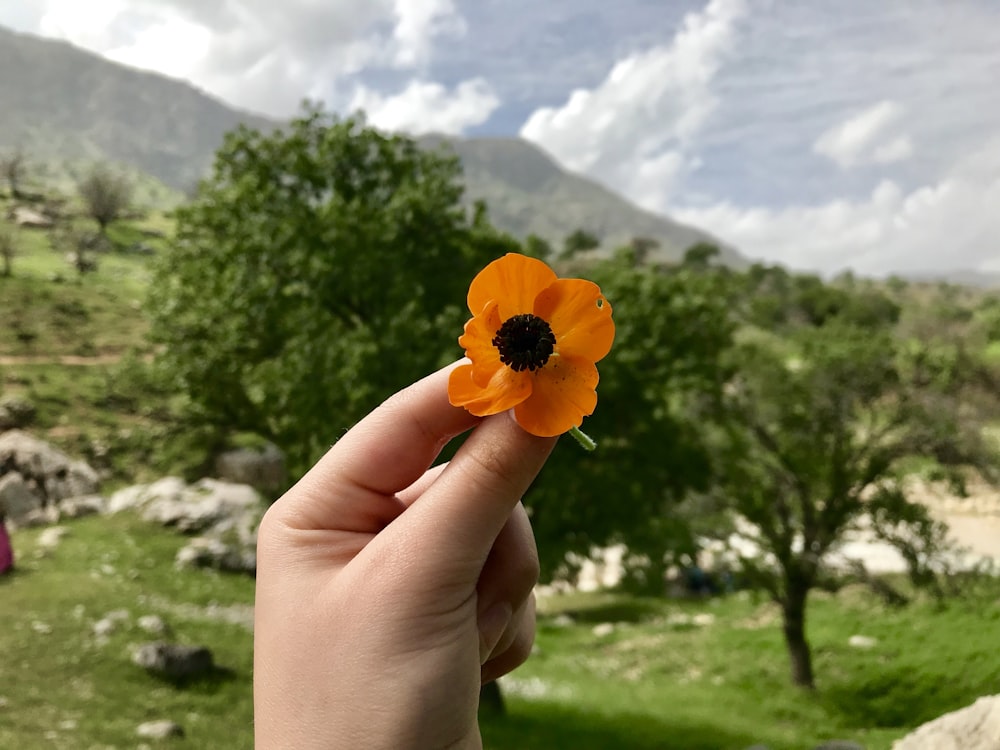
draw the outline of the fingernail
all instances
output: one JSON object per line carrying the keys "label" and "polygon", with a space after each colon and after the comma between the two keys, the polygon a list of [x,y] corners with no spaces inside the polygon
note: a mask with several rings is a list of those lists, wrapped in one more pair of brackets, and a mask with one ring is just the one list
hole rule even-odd
{"label": "fingernail", "polygon": [[478,619],[478,625],[480,644],[480,664],[484,665],[503,636],[511,621],[513,612],[510,602],[503,601],[492,605],[481,614]]}

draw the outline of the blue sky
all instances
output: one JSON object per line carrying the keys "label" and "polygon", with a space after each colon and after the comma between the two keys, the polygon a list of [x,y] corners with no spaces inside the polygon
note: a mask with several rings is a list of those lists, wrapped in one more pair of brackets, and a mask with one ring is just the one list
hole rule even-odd
{"label": "blue sky", "polygon": [[901,270],[1000,269],[1000,4],[992,0],[841,0],[835,3],[786,0],[435,0],[218,0],[45,0],[15,4],[0,1],[0,24],[69,41],[120,61],[185,79],[233,104],[277,116],[290,116],[305,96],[343,112],[362,106],[376,125],[416,133],[432,131],[469,135],[519,135],[543,147],[566,167],[598,179],[637,203],[713,232],[752,257],[830,273],[849,268],[876,275]]}

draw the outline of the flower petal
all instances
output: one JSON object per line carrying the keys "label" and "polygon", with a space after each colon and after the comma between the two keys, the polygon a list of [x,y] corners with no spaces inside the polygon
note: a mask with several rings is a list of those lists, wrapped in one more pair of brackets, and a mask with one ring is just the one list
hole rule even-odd
{"label": "flower petal", "polygon": [[503,322],[516,314],[532,313],[535,299],[541,291],[557,279],[556,273],[542,261],[518,254],[510,253],[490,263],[474,278],[470,286],[467,300],[469,308],[473,315],[479,315],[490,301],[498,300],[500,317]]}
{"label": "flower petal", "polygon": [[496,370],[484,387],[473,379],[473,365],[461,365],[450,373],[448,388],[449,401],[454,406],[463,407],[475,416],[487,416],[505,411],[517,405],[530,396],[532,389],[532,380],[528,372],[516,372],[509,367],[503,366]]}
{"label": "flower petal", "polygon": [[534,373],[530,396],[515,407],[515,417],[523,429],[536,436],[553,436],[563,434],[572,427],[581,425],[583,417],[593,413],[597,401],[596,388],[599,378],[596,366],[586,359],[561,356],[553,356],[545,366]]}
{"label": "flower petal", "polygon": [[614,340],[615,332],[611,305],[602,294],[597,284],[583,279],[558,279],[542,291],[535,300],[533,313],[550,324],[556,340],[556,351],[564,357],[578,357],[595,363],[608,354]]}
{"label": "flower petal", "polygon": [[473,378],[481,386],[485,386],[496,370],[501,367],[507,367],[500,360],[499,350],[491,342],[502,324],[498,309],[498,302],[490,301],[479,315],[474,316],[466,323],[463,334],[458,340],[459,345],[465,349],[466,355],[473,363]]}

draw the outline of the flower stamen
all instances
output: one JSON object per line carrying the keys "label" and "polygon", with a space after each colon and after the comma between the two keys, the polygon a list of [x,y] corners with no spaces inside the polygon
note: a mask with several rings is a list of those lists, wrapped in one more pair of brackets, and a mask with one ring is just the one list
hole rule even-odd
{"label": "flower stamen", "polygon": [[544,366],[553,353],[555,345],[555,337],[548,322],[532,314],[518,314],[505,321],[492,339],[492,343],[499,352],[501,362],[517,372],[525,370],[534,371]]}

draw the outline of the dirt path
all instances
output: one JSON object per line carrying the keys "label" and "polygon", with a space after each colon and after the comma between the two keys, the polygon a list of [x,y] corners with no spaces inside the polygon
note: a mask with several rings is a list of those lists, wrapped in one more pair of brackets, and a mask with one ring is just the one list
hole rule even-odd
{"label": "dirt path", "polygon": [[123,355],[119,353],[113,354],[103,354],[91,356],[71,355],[0,355],[0,366],[37,365],[55,364],[71,366],[94,366],[110,364],[114,364],[120,361]]}

